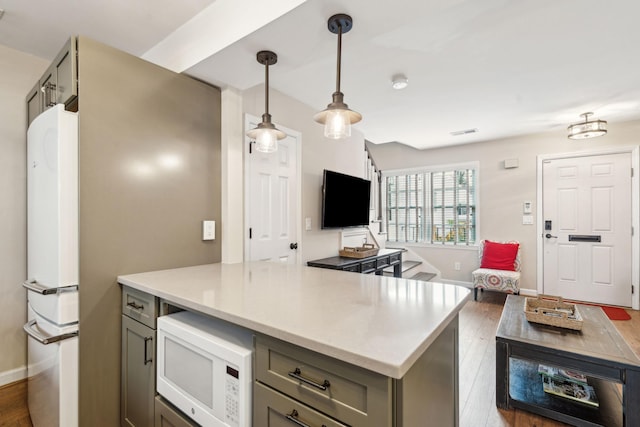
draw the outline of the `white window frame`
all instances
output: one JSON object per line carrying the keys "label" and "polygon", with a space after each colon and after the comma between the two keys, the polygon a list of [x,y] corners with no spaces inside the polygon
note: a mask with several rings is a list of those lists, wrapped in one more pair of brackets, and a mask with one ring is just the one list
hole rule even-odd
{"label": "white window frame", "polygon": [[465,169],[473,169],[475,176],[475,234],[476,238],[474,243],[461,244],[441,242],[406,242],[386,241],[390,244],[394,244],[456,249],[467,248],[476,248],[480,239],[480,192],[480,161],[434,165],[402,169],[398,169],[382,171],[382,177],[383,179],[381,195],[382,199],[382,220],[385,225],[387,222],[387,177],[409,175],[425,173],[442,172]]}

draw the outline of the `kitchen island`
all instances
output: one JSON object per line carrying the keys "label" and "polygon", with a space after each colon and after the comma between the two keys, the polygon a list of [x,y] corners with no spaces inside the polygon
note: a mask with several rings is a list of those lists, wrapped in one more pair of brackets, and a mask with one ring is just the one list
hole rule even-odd
{"label": "kitchen island", "polygon": [[[471,295],[468,289],[453,285],[379,276],[355,274],[303,266],[261,262],[234,264],[214,264],[128,275],[118,277],[119,283],[157,297],[170,304],[230,322],[255,332],[258,343],[265,339],[268,345],[273,342],[276,347],[290,345],[294,354],[319,356],[323,368],[331,361],[338,363],[341,369],[360,371],[385,379],[382,392],[384,404],[365,396],[362,406],[334,402],[331,393],[338,393],[335,388],[326,396],[314,397],[312,408],[317,409],[320,415],[337,416],[328,412],[337,408],[339,420],[357,426],[361,419],[369,425],[412,426],[424,425],[426,417],[437,425],[458,425],[458,313]],[[256,372],[256,385],[288,398],[300,399],[309,406],[307,394],[293,396],[295,389],[305,386],[295,381],[292,390],[283,390]],[[341,419],[340,407],[355,406],[355,423],[348,413]],[[262,423],[254,401],[254,425],[273,425],[268,422]],[[256,353],[256,370],[260,369],[260,353]],[[327,401],[325,407],[318,399]]]}

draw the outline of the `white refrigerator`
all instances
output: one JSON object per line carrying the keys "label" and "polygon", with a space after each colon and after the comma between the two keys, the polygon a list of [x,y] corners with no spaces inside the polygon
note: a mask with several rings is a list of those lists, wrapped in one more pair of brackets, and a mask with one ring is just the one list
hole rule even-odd
{"label": "white refrigerator", "polygon": [[23,328],[28,335],[28,405],[34,427],[54,426],[77,427],[78,423],[78,228],[78,134],[77,113],[64,111],[64,105],[58,104],[38,116],[30,125],[27,134],[27,279],[23,285],[27,289],[28,321]]}

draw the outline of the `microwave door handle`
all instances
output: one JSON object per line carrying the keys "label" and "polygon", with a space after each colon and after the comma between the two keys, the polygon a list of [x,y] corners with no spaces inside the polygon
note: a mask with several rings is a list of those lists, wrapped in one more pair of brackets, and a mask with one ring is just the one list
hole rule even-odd
{"label": "microwave door handle", "polygon": [[61,341],[66,339],[71,338],[78,336],[78,331],[71,332],[58,335],[47,335],[43,334],[39,331],[34,328],[36,324],[36,320],[31,320],[23,326],[23,330],[31,337],[40,343],[46,345]]}

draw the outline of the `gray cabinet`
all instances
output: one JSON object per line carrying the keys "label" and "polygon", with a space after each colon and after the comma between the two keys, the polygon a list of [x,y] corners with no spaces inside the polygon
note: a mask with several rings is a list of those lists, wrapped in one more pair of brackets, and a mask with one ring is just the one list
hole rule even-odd
{"label": "gray cabinet", "polygon": [[43,111],[59,103],[63,103],[68,110],[77,111],[76,103],[78,92],[77,42],[76,38],[72,37],[67,42],[32,90],[28,93],[26,101],[27,105],[28,122],[29,124]]}
{"label": "gray cabinet", "polygon": [[354,365],[266,336],[256,335],[254,396],[253,405],[253,427],[265,427],[301,425],[335,427],[343,426],[394,427],[423,426],[428,419],[428,425],[458,427],[458,320],[457,315],[430,345],[401,379],[394,379]]}
{"label": "gray cabinet", "polygon": [[180,411],[159,395],[155,399],[155,427],[195,427],[198,425],[185,416]]}
{"label": "gray cabinet", "polygon": [[157,299],[150,295],[124,287],[123,291],[122,338],[121,395],[121,426],[136,427],[154,427],[154,408],[156,367],[155,362],[156,335],[155,324],[157,316]]}

